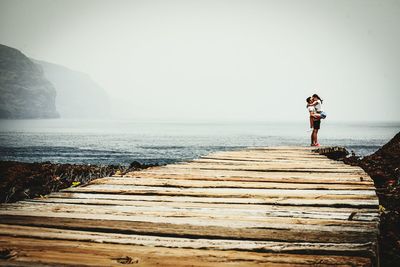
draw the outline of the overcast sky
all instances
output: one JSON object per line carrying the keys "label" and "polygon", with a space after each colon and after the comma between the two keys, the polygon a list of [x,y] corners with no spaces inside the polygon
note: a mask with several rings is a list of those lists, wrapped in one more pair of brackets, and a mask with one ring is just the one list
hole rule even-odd
{"label": "overcast sky", "polygon": [[62,65],[88,74],[110,94],[124,115],[139,119],[180,120],[306,120],[305,98],[314,93],[321,95],[330,120],[377,121],[399,120],[400,106],[400,1],[301,0],[287,1],[216,0],[206,1],[148,1],[88,1],[82,0],[72,1],[36,0],[26,1],[12,0],[8,1],[0,0],[0,43],[17,48],[30,57]]}

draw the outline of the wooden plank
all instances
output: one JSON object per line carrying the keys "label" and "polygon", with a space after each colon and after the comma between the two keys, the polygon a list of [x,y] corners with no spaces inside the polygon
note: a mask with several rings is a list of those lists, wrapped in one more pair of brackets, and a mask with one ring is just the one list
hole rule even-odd
{"label": "wooden plank", "polygon": [[139,201],[134,201],[107,199],[91,199],[57,198],[47,198],[45,199],[36,199],[25,201],[23,201],[29,204],[30,202],[49,203],[79,204],[90,205],[126,206],[131,206],[149,209],[164,209],[164,207],[178,210],[183,209],[194,210],[213,210],[226,209],[237,214],[243,211],[250,211],[264,214],[266,216],[282,217],[305,218],[333,219],[344,220],[349,220],[349,218],[354,221],[378,221],[379,216],[377,211],[373,209],[345,208],[342,208],[303,206],[298,207],[294,206],[256,205],[252,204],[226,204],[220,203],[216,204],[204,203],[176,202]]}
{"label": "wooden plank", "polygon": [[365,172],[349,172],[345,173],[337,172],[328,173],[320,172],[308,172],[304,171],[300,172],[296,172],[284,170],[280,171],[271,172],[252,170],[248,171],[239,169],[237,170],[231,169],[233,170],[226,169],[216,172],[212,170],[203,169],[195,168],[191,169],[177,168],[171,168],[167,165],[168,166],[163,166],[150,168],[140,171],[140,173],[158,173],[165,172],[166,174],[171,173],[185,173],[192,174],[211,173],[209,174],[215,173],[220,176],[224,175],[241,176],[253,176],[266,178],[270,177],[274,177],[278,175],[283,177],[288,176],[298,176],[306,178],[309,174],[311,178],[312,177],[321,177],[325,178],[334,177],[355,177],[359,178],[362,177],[366,179],[366,180],[371,179]]}
{"label": "wooden plank", "polygon": [[164,206],[122,206],[94,205],[59,203],[42,202],[24,202],[20,203],[6,205],[1,209],[1,214],[7,214],[7,211],[20,211],[27,212],[31,211],[42,212],[67,212],[71,214],[76,213],[90,213],[128,216],[131,215],[144,215],[164,217],[207,218],[231,220],[241,218],[242,221],[261,221],[265,223],[292,223],[297,224],[340,225],[346,226],[357,225],[357,226],[370,225],[376,226],[377,213],[364,213],[354,214],[352,220],[347,220],[351,214],[318,212],[308,213],[300,211],[283,210],[271,211],[260,210],[221,208],[212,208],[208,207],[202,208],[190,208],[179,206],[172,207]]}
{"label": "wooden plank", "polygon": [[216,165],[218,164],[183,163],[179,164],[168,165],[163,168],[176,169],[188,169],[223,170],[234,170],[247,171],[270,172],[284,172],[282,171],[291,172],[304,172],[309,173],[307,172],[322,173],[350,173],[359,174],[363,173],[362,169],[357,169],[351,168],[347,169],[337,168],[321,168],[317,169],[313,167],[293,167],[285,165],[279,166],[274,167],[274,166],[269,167],[257,166],[243,166],[227,164],[223,165],[223,164]]}
{"label": "wooden plank", "polygon": [[171,187],[141,186],[119,185],[111,185],[95,184],[88,187],[81,187],[69,188],[61,191],[66,192],[97,193],[128,194],[143,195],[185,196],[206,197],[229,197],[258,198],[281,199],[283,195],[284,198],[309,199],[327,200],[330,199],[345,199],[349,201],[376,200],[376,193],[372,190],[301,190],[279,189],[264,189],[220,188],[179,188]]}
{"label": "wooden plank", "polygon": [[264,204],[299,206],[311,206],[326,207],[324,206],[341,207],[378,208],[379,203],[377,199],[366,199],[355,201],[354,200],[350,201],[347,199],[303,199],[282,197],[278,198],[260,198],[228,197],[200,197],[178,196],[152,195],[107,194],[97,193],[81,193],[75,192],[75,193],[64,191],[51,194],[51,197],[87,198],[100,199],[136,200],[141,201],[150,201],[173,202],[209,203],[241,204]]}
{"label": "wooden plank", "polygon": [[279,151],[272,151],[265,152],[254,150],[250,150],[248,151],[245,150],[241,151],[233,151],[217,152],[209,154],[209,156],[242,156],[249,157],[270,158],[274,157],[277,158],[304,158],[321,159],[325,159],[328,157],[321,155],[313,153],[315,152],[311,152]]}
{"label": "wooden plank", "polygon": [[[261,163],[306,163],[310,162],[310,158],[304,158],[300,157],[296,158],[291,157],[291,158],[282,157],[276,158],[278,157],[265,157],[261,158],[257,157],[248,157],[237,155],[239,156],[219,155],[214,156],[210,155],[205,156],[200,156],[199,159],[195,159],[192,161],[205,160],[219,160],[233,162],[247,162],[252,163],[250,162]],[[327,158],[313,158],[312,161],[318,163],[326,164],[331,165],[342,165],[344,162],[337,161],[333,161]]]}
{"label": "wooden plank", "polygon": [[[165,223],[179,225],[206,226],[216,226],[223,227],[227,225],[232,228],[250,228],[271,229],[297,231],[318,231],[328,233],[353,233],[353,236],[360,236],[361,239],[366,236],[370,238],[377,234],[377,222],[365,223],[358,222],[361,225],[353,224],[344,224],[343,221],[323,220],[315,220],[314,222],[309,219],[308,220],[294,219],[270,221],[266,220],[264,221],[253,218],[243,219],[232,218],[232,219],[214,216],[203,217],[177,216],[143,215],[139,214],[129,215],[124,214],[120,215],[117,211],[110,214],[95,214],[90,212],[72,211],[47,211],[40,209],[34,211],[28,209],[24,210],[5,210],[2,215],[33,216],[44,217],[75,218],[83,219],[82,218],[102,220],[127,221],[158,223]],[[301,222],[308,221],[307,225]]]}
{"label": "wooden plank", "polygon": [[202,158],[227,158],[225,159],[234,158],[239,158],[245,160],[258,160],[262,161],[264,160],[268,161],[269,160],[273,161],[275,160],[280,161],[278,160],[285,161],[297,161],[304,162],[309,161],[326,162],[331,160],[324,156],[304,155],[289,155],[277,154],[273,155],[265,154],[256,154],[252,153],[246,154],[227,154],[223,153],[225,154],[211,154],[199,157]]}
{"label": "wooden plank", "polygon": [[293,160],[289,161],[285,160],[273,160],[263,161],[230,159],[223,159],[209,158],[211,157],[205,158],[204,157],[199,159],[195,159],[187,162],[186,164],[199,163],[204,163],[220,165],[235,165],[246,166],[269,167],[289,167],[294,169],[303,167],[319,169],[328,168],[337,168],[349,170],[360,170],[360,169],[352,166],[346,165],[344,163],[329,161],[318,161],[316,162],[308,160],[301,161],[297,160]]}
{"label": "wooden plank", "polygon": [[[287,146],[281,145],[283,146],[268,146],[264,147],[260,146],[252,147],[248,147],[242,150],[245,151],[277,151],[275,150],[283,151],[287,150],[294,151],[300,150],[301,151],[309,151],[311,152],[316,151],[323,148],[329,148],[326,146],[322,146],[317,148],[309,146]],[[234,150],[237,151],[243,151],[241,150]]]}
{"label": "wooden plank", "polygon": [[364,256],[371,257],[374,253],[372,249],[373,245],[368,243],[363,244],[349,243],[308,243],[286,242],[251,241],[245,240],[203,239],[178,238],[147,235],[146,236],[140,235],[96,232],[90,231],[86,231],[58,229],[29,226],[16,226],[0,224],[0,235],[5,236],[11,236],[65,240],[88,241],[99,243],[107,243],[137,245],[159,247],[190,248],[195,249],[228,250],[271,252],[280,253],[285,252],[294,253],[302,251],[307,251],[311,254],[352,255]]}
{"label": "wooden plank", "polygon": [[225,181],[215,180],[211,181],[207,180],[184,180],[161,178],[147,178],[142,177],[138,178],[132,177],[106,177],[91,181],[88,185],[98,184],[119,185],[144,186],[160,186],[169,187],[190,188],[194,187],[203,188],[242,188],[265,189],[308,189],[317,190],[321,189],[332,190],[371,190],[371,186],[368,184],[332,184],[310,183],[306,184],[300,183],[281,183],[265,181],[261,182],[245,181]]}
{"label": "wooden plank", "polygon": [[[325,178],[334,177],[339,177],[337,178],[346,177],[357,177],[357,178],[361,177],[372,180],[365,172],[355,173],[326,173],[320,172],[322,173],[310,172],[302,172],[298,173],[285,170],[279,172],[275,172],[251,171],[229,170],[222,170],[215,174],[220,175],[218,176],[225,175],[231,175],[235,176],[239,175],[252,177],[253,176],[261,177],[265,178],[279,176],[285,177],[288,176],[298,176],[306,178],[310,175],[312,177],[327,177]],[[196,169],[181,170],[177,168],[169,168],[170,164],[165,166],[160,166],[148,168],[144,170],[139,171],[135,171],[132,173],[146,173],[163,172],[168,173],[172,172],[173,173],[177,172],[196,173],[213,173],[209,170],[205,170],[194,168]]]}
{"label": "wooden plank", "polygon": [[375,232],[365,231],[358,231],[343,229],[340,231],[330,231],[333,229],[314,229],[306,227],[302,229],[295,228],[289,230],[278,228],[267,228],[254,225],[241,225],[241,227],[233,227],[228,224],[219,225],[180,223],[182,224],[171,223],[167,221],[157,222],[132,220],[114,220],[107,218],[91,216],[59,217],[48,215],[35,216],[38,214],[22,215],[13,214],[15,215],[1,215],[1,220],[3,224],[8,224],[54,228],[102,232],[106,232],[130,234],[151,235],[173,237],[200,238],[238,240],[273,241],[300,242],[359,243],[375,242],[377,235]]}
{"label": "wooden plank", "polygon": [[181,266],[187,266],[189,262],[191,266],[204,266],[211,267],[219,265],[240,266],[274,266],[317,265],[363,266],[370,266],[372,263],[369,257],[325,255],[313,255],[289,253],[265,253],[225,250],[226,251],[213,250],[178,248],[171,248],[115,244],[107,244],[78,241],[58,240],[0,236],[0,245],[3,247],[11,247],[19,252],[13,259],[0,261],[0,265],[15,266],[42,266],[42,264],[57,264],[57,266],[77,266],[81,265],[90,266],[120,266],[123,258],[130,257],[133,265],[137,264],[141,266],[164,266],[168,267]]}
{"label": "wooden plank", "polygon": [[171,207],[180,208],[180,207],[196,209],[211,208],[218,208],[236,210],[253,210],[263,212],[267,215],[271,212],[280,212],[284,213],[293,212],[298,212],[302,214],[320,214],[322,217],[325,213],[330,214],[339,214],[338,216],[347,218],[353,213],[353,220],[357,220],[358,216],[370,214],[374,214],[374,216],[378,216],[379,213],[377,209],[352,207],[351,208],[339,207],[341,208],[331,207],[309,206],[285,206],[262,204],[264,205],[242,203],[242,204],[225,203],[187,202],[176,202],[132,200],[124,200],[101,198],[96,198],[97,195],[93,195],[93,198],[77,198],[47,197],[34,199],[30,199],[18,202],[30,204],[30,202],[51,203],[71,203],[93,205],[105,205],[126,206],[149,207]]}
{"label": "wooden plank", "polygon": [[257,149],[239,149],[241,150],[223,151],[219,151],[211,153],[211,155],[218,154],[248,154],[255,155],[253,154],[268,155],[288,155],[292,154],[297,155],[311,155],[317,157],[324,157],[324,156],[314,152],[310,150],[309,151],[305,150],[302,150],[304,151],[288,149],[289,150],[281,149],[263,149],[265,150]]}
{"label": "wooden plank", "polygon": [[221,170],[187,169],[171,168],[173,169],[161,168],[156,169],[151,169],[138,172],[131,172],[123,176],[126,177],[136,177],[141,178],[145,177],[156,178],[188,179],[228,181],[247,181],[262,182],[267,181],[271,182],[300,183],[306,183],[353,184],[366,184],[374,186],[371,178],[364,174],[342,173],[324,173],[284,172],[266,172],[231,170]]}
{"label": "wooden plank", "polygon": [[329,159],[326,157],[317,157],[315,158],[311,156],[303,157],[304,155],[296,157],[292,156],[288,156],[288,157],[280,155],[279,156],[269,155],[256,155],[252,154],[246,155],[241,154],[233,155],[225,154],[213,155],[205,155],[195,159],[189,161],[209,161],[236,162],[260,163],[271,164],[269,163],[285,164],[294,163],[294,164],[298,163],[311,164],[315,162],[328,165],[346,165],[341,161],[337,161]]}

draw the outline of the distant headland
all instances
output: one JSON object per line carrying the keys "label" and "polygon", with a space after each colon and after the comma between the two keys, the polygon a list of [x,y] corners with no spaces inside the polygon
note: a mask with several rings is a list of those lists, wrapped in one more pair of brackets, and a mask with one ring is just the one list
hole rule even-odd
{"label": "distant headland", "polygon": [[0,44],[0,119],[38,119],[61,118],[105,118],[109,112],[109,98],[106,92],[86,74],[55,64],[30,58],[17,49]]}

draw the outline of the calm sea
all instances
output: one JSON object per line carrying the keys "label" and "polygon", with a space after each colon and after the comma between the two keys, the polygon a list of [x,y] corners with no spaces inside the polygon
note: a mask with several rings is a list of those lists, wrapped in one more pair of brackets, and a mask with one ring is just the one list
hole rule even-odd
{"label": "calm sea", "polygon": [[[107,121],[61,120],[0,120],[0,160],[13,160],[27,162],[41,162],[46,161],[64,163],[117,164],[126,165],[134,161],[163,164],[196,158],[214,151],[239,149],[246,147],[289,145],[307,146],[309,142],[309,135],[307,123],[292,122],[278,123],[267,122],[247,123],[184,123],[160,122]],[[393,137],[400,129],[400,123],[337,123],[324,121],[321,127],[319,137],[321,145],[331,145],[344,146],[359,155],[365,156],[374,152]]]}

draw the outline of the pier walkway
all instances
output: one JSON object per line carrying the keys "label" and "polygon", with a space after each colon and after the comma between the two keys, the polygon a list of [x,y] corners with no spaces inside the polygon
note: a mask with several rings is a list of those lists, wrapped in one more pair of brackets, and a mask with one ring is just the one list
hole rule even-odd
{"label": "pier walkway", "polygon": [[118,176],[97,179],[84,186],[68,188],[41,198],[0,205],[0,266],[207,266],[277,266],[310,265],[377,266],[378,201],[371,178],[360,167],[352,167],[313,152],[311,148],[295,147],[265,147],[213,153],[192,161],[151,168]]}

